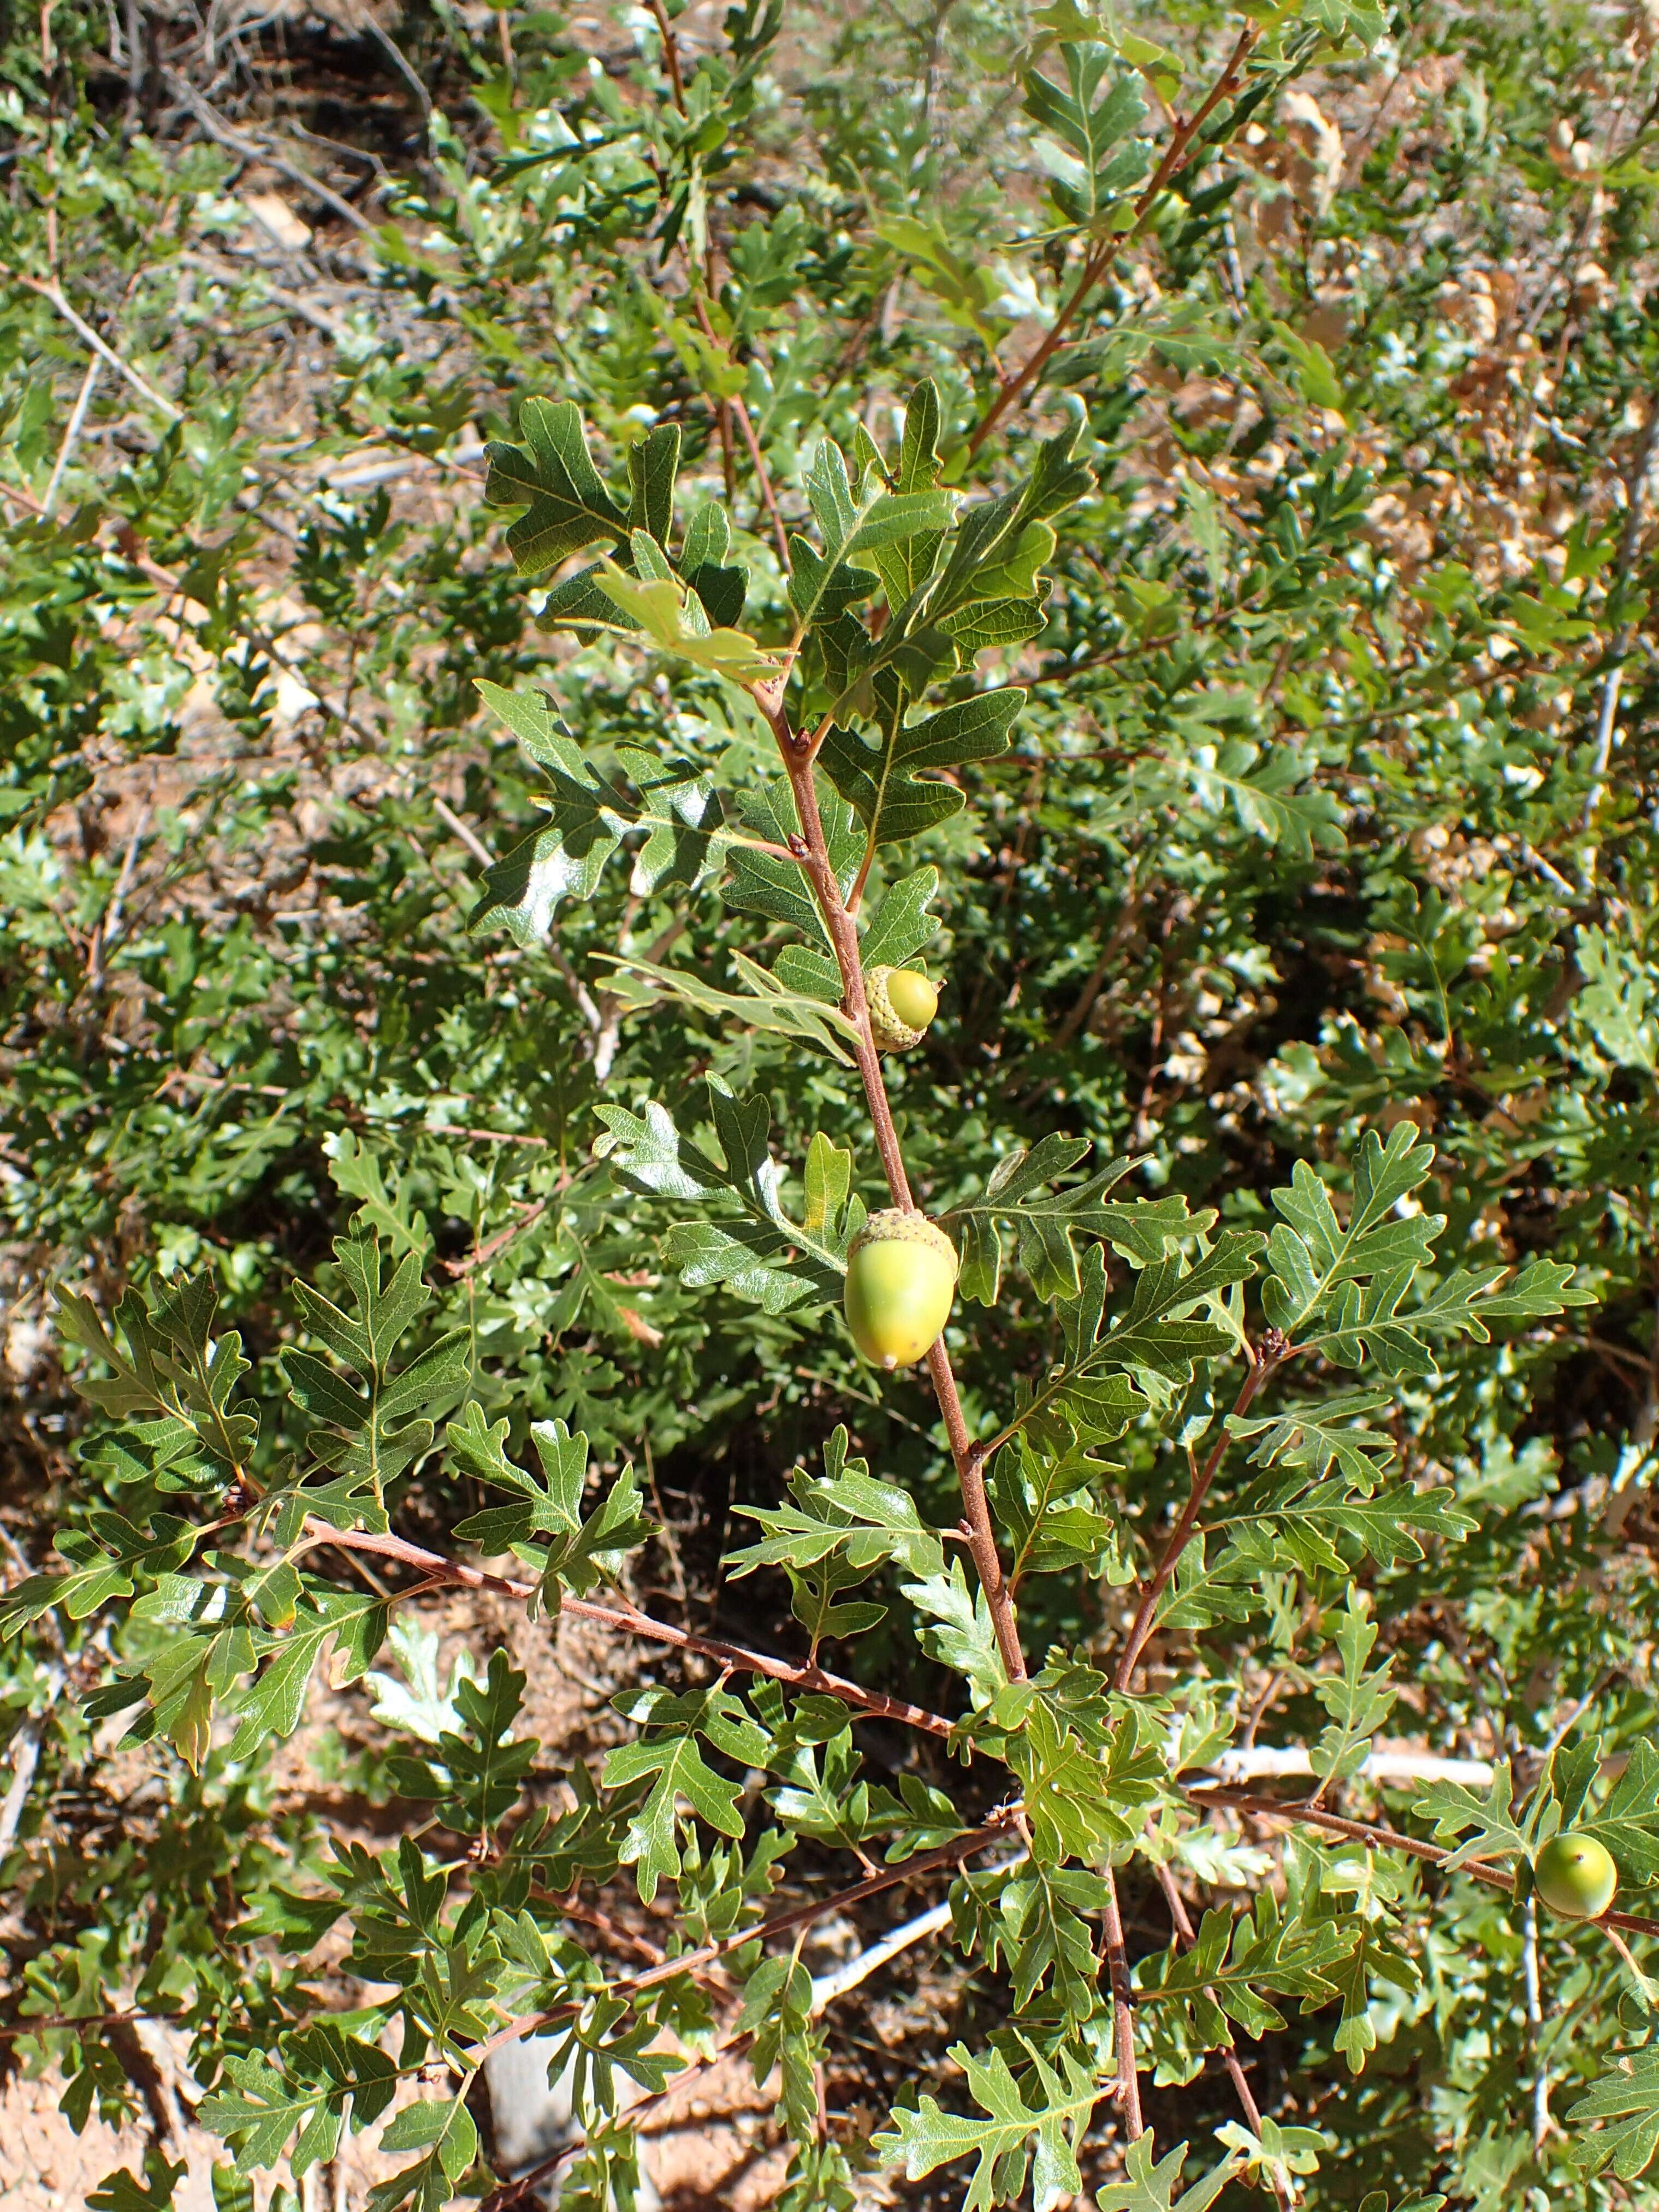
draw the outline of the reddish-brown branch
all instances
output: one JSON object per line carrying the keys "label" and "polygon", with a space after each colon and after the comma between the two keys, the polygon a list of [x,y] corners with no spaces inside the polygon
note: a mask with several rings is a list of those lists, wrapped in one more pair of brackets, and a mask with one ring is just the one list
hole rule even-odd
{"label": "reddish-brown branch", "polygon": [[1104,1869],[1105,1891],[1104,1922],[1105,1944],[1114,2009],[1114,2046],[1118,2077],[1117,2094],[1129,2139],[1137,2140],[1144,2132],[1134,2045],[1133,1992],[1125,1940],[1113,1870],[1109,1863]]}
{"label": "reddish-brown branch", "polygon": [[[728,504],[732,496],[731,420],[734,415],[750,456],[762,501],[769,517],[780,560],[786,574],[790,568],[787,539],[762,449],[743,398],[736,396],[717,401],[714,412],[720,437]],[[663,0],[648,0],[660,37],[675,106],[683,118],[688,112],[678,46]],[[730,349],[715,333],[705,301],[697,288],[697,273],[693,264],[691,296],[694,312],[708,344],[731,360]]]}
{"label": "reddish-brown branch", "polygon": [[[612,1994],[636,1995],[682,1975],[705,1972],[733,1950],[790,1934],[915,1878],[956,1867],[1001,1840],[1018,1839],[1018,1805],[1000,1808],[988,1821],[929,1852],[919,1854],[823,1898],[802,1904],[678,1957],[664,1959],[610,1985]],[[0,2027],[0,2038],[21,2039],[35,2033],[88,2029],[143,2020],[177,2018],[181,2014],[128,2010],[82,2016],[52,2015]],[[468,2053],[475,2070],[493,2051],[574,2016],[582,2007],[574,2002],[515,2021]]]}
{"label": "reddish-brown branch", "polygon": [[[816,741],[795,737],[779,697],[757,694],[757,702],[771,723],[794,795],[802,834],[798,858],[812,881],[841,973],[845,1011],[855,1026],[854,1053],[865,1090],[875,1139],[895,1206],[911,1210],[914,1203],[871,1024],[855,921],[848,908],[830,863],[818,805],[813,766]],[[969,1544],[986,1596],[1004,1666],[1012,1680],[1024,1680],[1027,1673],[1013,1600],[1002,1569],[983,1479],[985,1455],[975,1449],[967,1426],[943,1336],[931,1348],[927,1360],[959,1479]]]}
{"label": "reddish-brown branch", "polygon": [[476,1248],[462,1260],[443,1261],[446,1271],[453,1277],[463,1278],[486,1266],[523,1231],[544,1216],[550,1200],[544,1199],[526,1205],[515,1221]]}
{"label": "reddish-brown branch", "polygon": [[[1200,1513],[1231,1436],[1224,1425],[1201,1469],[1194,1474],[1188,1498],[1152,1577],[1146,1583],[1116,1671],[1115,1686],[1119,1693],[1126,1692],[1135,1666],[1150,1636],[1159,1602],[1194,1531]],[[1265,1381],[1286,1354],[1280,1343],[1252,1361],[1232,1409],[1235,1416],[1243,1416]]]}
{"label": "reddish-brown branch", "polygon": [[[816,1665],[793,1664],[726,1641],[687,1632],[624,1606],[611,1606],[565,1595],[560,1609],[574,1618],[704,1657],[730,1672],[760,1674],[802,1690],[833,1696],[871,1717],[883,1718],[946,1738],[952,1733],[952,1723],[921,1707],[865,1689]],[[538,1595],[539,1584],[489,1573],[394,1536],[361,1530],[342,1531],[308,1522],[315,1543],[390,1558],[432,1577],[433,1582],[488,1589],[526,1601]]]}
{"label": "reddish-brown branch", "polygon": [[761,495],[770,519],[775,545],[782,570],[787,574],[791,568],[787,533],[758,439],[746,405],[741,397],[733,396],[731,404],[754,467]]}
{"label": "reddish-brown branch", "polygon": [[[942,1846],[879,1871],[832,1895],[799,1906],[611,1984],[611,1995],[636,1995],[684,1974],[702,1972],[737,1948],[791,1934],[830,1914],[839,1912],[917,1876],[956,1866],[1014,1833],[1015,1808],[1011,1807],[989,1821]],[[495,2049],[558,2023],[580,2011],[580,2005],[572,2002],[515,2021],[469,2055],[479,2063]]]}
{"label": "reddish-brown branch", "polygon": [[723,398],[717,403],[715,420],[720,447],[724,493],[728,511],[735,506],[736,478],[732,434],[732,414],[729,400]]}
{"label": "reddish-brown branch", "polygon": [[662,1964],[667,1955],[661,1947],[633,1931],[619,1925],[609,1914],[576,1901],[574,1892],[553,1892],[532,1882],[530,1894],[556,1906],[561,1917],[592,1929],[612,1943],[631,1949],[653,1966]]}
{"label": "reddish-brown branch", "polygon": [[914,1204],[872,1030],[855,922],[848,911],[829,858],[811,763],[779,708],[773,722],[802,825],[801,848],[796,856],[811,880],[836,955],[842,981],[845,1010],[858,1030],[853,1047],[866,1093],[877,1146],[895,1205],[908,1209]]}
{"label": "reddish-brown branch", "polygon": [[678,46],[663,0],[650,0],[650,6],[659,33],[675,106],[683,117],[687,112],[684,81]]}
{"label": "reddish-brown branch", "polygon": [[[1291,1825],[1304,1824],[1377,1848],[1395,1850],[1433,1865],[1443,1867],[1454,1854],[1445,1848],[1415,1838],[1378,1824],[1352,1820],[1310,1802],[1285,1802],[1226,1785],[1188,1785],[1184,1792],[1193,1805],[1204,1809],[1218,1804]],[[1614,1928],[1659,1938],[1659,1920],[1611,1911],[1585,1925]],[[1475,1859],[1464,1864],[1457,1870],[1481,1883],[1513,1894],[1513,1878],[1499,1869]]]}
{"label": "reddish-brown branch", "polygon": [[1046,368],[1084,302],[1115,263],[1124,245],[1138,235],[1155,200],[1186,164],[1195,137],[1218,106],[1238,88],[1248,57],[1260,34],[1260,27],[1252,22],[1243,31],[1222,75],[1194,117],[1178,125],[1151,181],[1134,204],[1135,222],[1128,231],[1105,239],[1086,258],[1079,281],[1059,312],[1051,328],[1030,356],[1000,382],[994,399],[969,435],[967,452],[972,456],[998,422]]}
{"label": "reddish-brown branch", "polygon": [[[729,404],[749,452],[763,503],[770,519],[777,552],[784,573],[789,573],[791,565],[786,532],[769,471],[751,419],[742,397],[733,395]],[[730,349],[716,334],[702,293],[693,290],[692,304],[698,323],[708,344],[731,360]]]}

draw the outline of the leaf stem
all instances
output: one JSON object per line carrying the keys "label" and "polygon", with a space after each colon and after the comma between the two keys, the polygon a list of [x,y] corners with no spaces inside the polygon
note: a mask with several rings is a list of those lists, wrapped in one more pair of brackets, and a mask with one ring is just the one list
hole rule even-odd
{"label": "leaf stem", "polygon": [[876,855],[877,845],[873,825],[867,841],[862,862],[846,902],[848,912],[854,917],[858,913]]}
{"label": "leaf stem", "polygon": [[1650,2003],[1654,1984],[1643,1972],[1628,1947],[1616,1929],[1604,1920],[1595,1923],[1623,1961],[1644,2002]]}
{"label": "leaf stem", "polygon": [[[812,762],[815,739],[801,739],[793,733],[780,696],[763,687],[754,696],[773,729],[794,796],[802,833],[798,857],[812,881],[843,982],[844,1010],[855,1026],[854,1049],[865,1088],[875,1138],[894,1204],[907,1211],[915,1210],[871,1024],[855,921],[842,895],[830,858],[818,804]],[[967,1425],[942,1334],[927,1353],[927,1364],[956,1466],[973,1556],[988,1604],[1004,1667],[1012,1680],[1024,1680],[1027,1674],[1013,1600],[1003,1572],[983,1478],[984,1455],[976,1451]]]}

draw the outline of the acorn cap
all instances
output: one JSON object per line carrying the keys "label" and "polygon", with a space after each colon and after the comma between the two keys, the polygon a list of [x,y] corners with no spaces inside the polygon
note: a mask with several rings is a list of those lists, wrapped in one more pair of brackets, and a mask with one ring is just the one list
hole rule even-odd
{"label": "acorn cap", "polygon": [[921,1041],[927,1024],[917,1026],[905,1020],[894,1005],[889,991],[890,979],[902,973],[927,986],[937,1006],[937,991],[918,970],[898,970],[888,964],[879,964],[868,970],[864,979],[873,1038],[878,1049],[884,1052],[909,1050]]}
{"label": "acorn cap", "polygon": [[890,1208],[872,1212],[849,1243],[848,1258],[870,1245],[887,1242],[909,1242],[929,1248],[948,1258],[954,1272],[959,1265],[957,1250],[947,1233],[920,1211]]}

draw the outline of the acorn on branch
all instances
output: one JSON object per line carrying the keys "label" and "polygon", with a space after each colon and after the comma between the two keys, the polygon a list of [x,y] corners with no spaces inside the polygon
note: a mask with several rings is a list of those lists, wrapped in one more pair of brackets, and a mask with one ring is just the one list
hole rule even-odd
{"label": "acorn on branch", "polygon": [[860,1352],[872,1363],[888,1370],[921,1360],[938,1339],[952,1309],[958,1267],[957,1254],[946,1233],[920,1212],[893,1208],[872,1213],[849,1247],[843,1303],[848,1328]]}
{"label": "acorn on branch", "polygon": [[938,1010],[939,989],[920,969],[894,968],[885,964],[872,967],[864,977],[874,1042],[880,1052],[907,1051],[919,1043]]}
{"label": "acorn on branch", "polygon": [[1611,1907],[1618,1888],[1618,1869],[1606,1846],[1592,1835],[1563,1831],[1545,1844],[1532,1864],[1536,1891],[1553,1911],[1565,1918],[1600,1919]]}

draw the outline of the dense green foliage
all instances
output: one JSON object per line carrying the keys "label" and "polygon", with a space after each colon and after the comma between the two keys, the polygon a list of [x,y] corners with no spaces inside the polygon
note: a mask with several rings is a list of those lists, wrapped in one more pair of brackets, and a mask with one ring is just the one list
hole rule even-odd
{"label": "dense green foliage", "polygon": [[[1659,1923],[1652,1462],[1659,1421],[1659,861],[1648,474],[1659,440],[1659,18],[1527,0],[933,6],[457,11],[438,0],[387,33],[295,18],[293,78],[272,120],[270,31],[61,6],[8,31],[0,318],[0,1258],[8,1305],[0,1663],[5,2050],[61,2073],[71,2118],[139,2113],[115,2013],[182,2024],[226,2206],[386,2123],[375,2212],[492,2196],[471,2092],[487,2045],[538,2024],[574,2059],[587,2139],[558,2169],[567,2205],[632,2202],[635,2148],[617,2101],[744,2039],[791,2149],[785,2205],[965,2204],[1589,2207],[1654,2201],[1659,2001],[1639,1962]],[[865,1938],[948,1894],[953,1921],[925,1962],[957,2040],[920,2078],[841,2033],[800,1958],[801,1930],[846,1910]],[[602,1758],[536,1739],[493,1613],[443,1691],[422,1621],[459,1589],[523,1609],[611,1630],[629,1674]],[[840,1318],[847,1249],[867,1213],[913,1196],[957,1247],[959,1295],[930,1374],[863,1364]],[[1564,1826],[1612,1854],[1626,1932],[1540,1911],[1530,1863]],[[921,1041],[877,1058],[860,969],[915,965],[942,985]],[[170,2201],[156,2159],[111,2205]],[[295,1792],[295,1746],[338,1793]]]}

